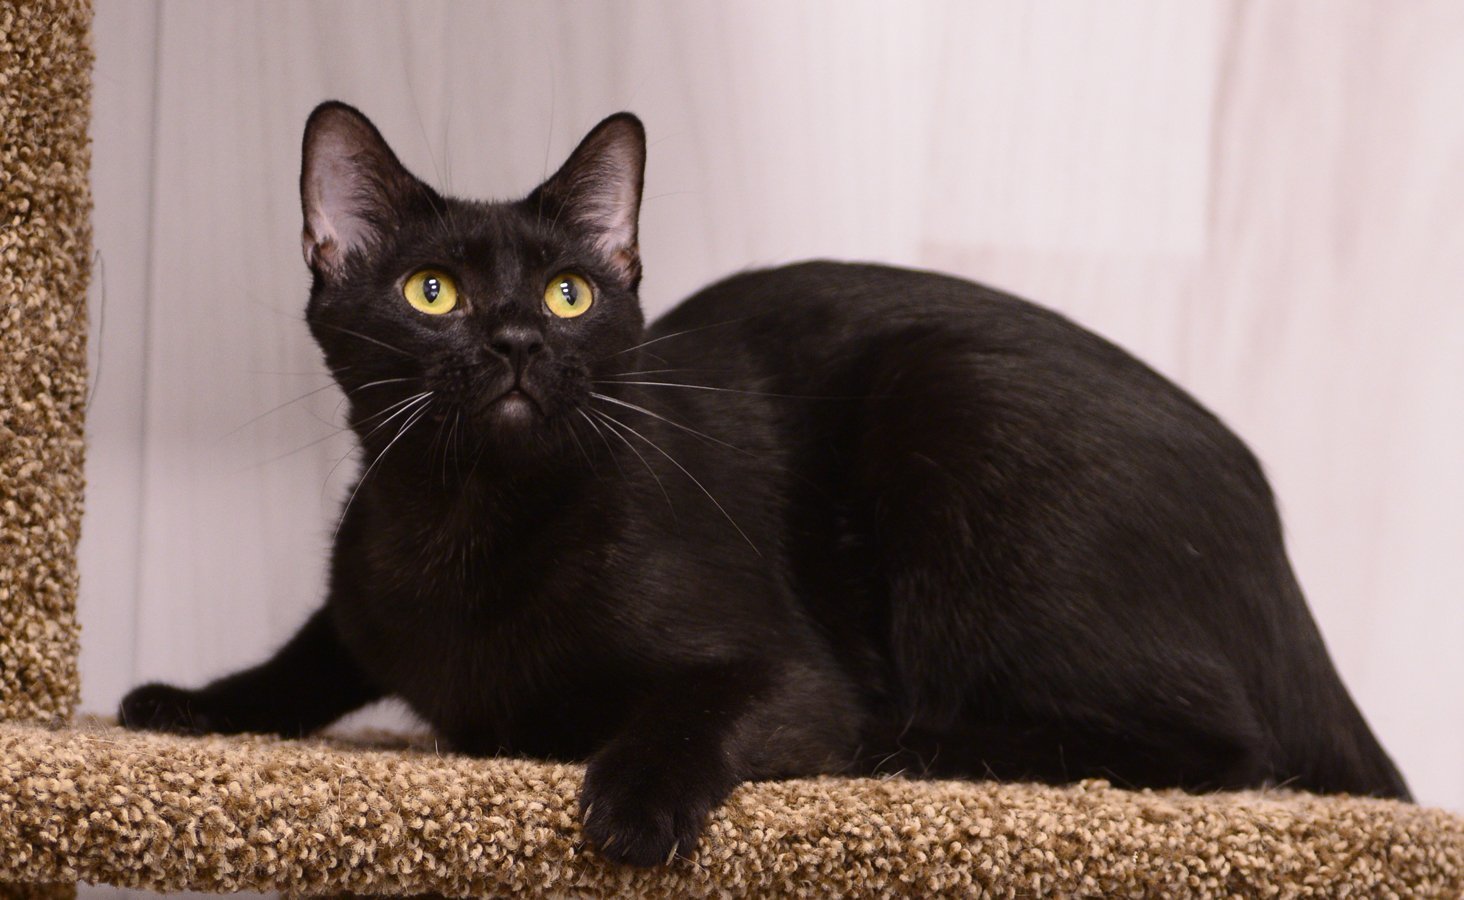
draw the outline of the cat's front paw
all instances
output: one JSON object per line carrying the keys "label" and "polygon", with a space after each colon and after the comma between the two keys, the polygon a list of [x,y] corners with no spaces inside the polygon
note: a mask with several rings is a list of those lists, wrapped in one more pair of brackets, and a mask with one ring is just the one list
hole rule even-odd
{"label": "cat's front paw", "polygon": [[724,791],[711,783],[706,775],[679,778],[647,756],[625,753],[601,753],[590,762],[580,800],[583,829],[590,842],[605,856],[613,861],[646,867],[670,863],[675,857],[689,857],[695,848],[707,816]]}
{"label": "cat's front paw", "polygon": [[119,708],[118,717],[120,724],[129,729],[159,731],[197,735],[216,730],[210,718],[202,708],[196,692],[159,683],[150,683],[134,689],[123,698]]}

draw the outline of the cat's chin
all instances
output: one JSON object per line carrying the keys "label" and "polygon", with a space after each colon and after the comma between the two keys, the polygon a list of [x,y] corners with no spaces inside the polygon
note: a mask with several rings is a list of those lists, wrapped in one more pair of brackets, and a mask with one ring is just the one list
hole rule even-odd
{"label": "cat's chin", "polygon": [[543,414],[538,404],[526,393],[518,389],[513,389],[506,392],[490,404],[487,411],[488,418],[496,428],[523,429],[532,427],[539,420],[543,418]]}
{"label": "cat's chin", "polygon": [[532,455],[542,454],[547,433],[545,426],[546,416],[542,406],[533,395],[518,389],[510,389],[480,408],[473,417],[475,429],[491,445],[496,446],[498,452],[514,456],[526,453]]}

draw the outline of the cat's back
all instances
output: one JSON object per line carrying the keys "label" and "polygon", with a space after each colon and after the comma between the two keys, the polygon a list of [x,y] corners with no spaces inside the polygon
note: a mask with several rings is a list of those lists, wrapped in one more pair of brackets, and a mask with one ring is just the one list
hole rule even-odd
{"label": "cat's back", "polygon": [[[702,289],[652,324],[647,336],[674,341],[666,336],[694,329],[729,336],[759,337],[775,343],[781,337],[801,341],[815,355],[835,350],[840,338],[870,337],[937,322],[956,327],[980,323],[990,324],[1032,312],[1045,313],[1034,305],[970,281],[935,272],[874,264],[816,260],[736,273]],[[820,345],[807,345],[808,337],[824,338]]]}
{"label": "cat's back", "polygon": [[1213,416],[1183,391],[1124,350],[1052,310],[976,282],[934,272],[873,264],[814,261],[736,274],[701,290],[648,328],[649,352],[668,367],[698,373],[712,385],[808,396],[869,395],[879,375],[918,377],[918,370],[935,362],[962,365],[967,385],[986,386],[1001,403],[989,410],[1055,417],[1077,427],[1069,415],[1079,406],[1088,412],[1081,419],[1094,425],[1113,419],[1122,428],[1131,410],[1142,405],[1151,425],[1167,431],[1176,419],[1224,441],[1231,437]]}

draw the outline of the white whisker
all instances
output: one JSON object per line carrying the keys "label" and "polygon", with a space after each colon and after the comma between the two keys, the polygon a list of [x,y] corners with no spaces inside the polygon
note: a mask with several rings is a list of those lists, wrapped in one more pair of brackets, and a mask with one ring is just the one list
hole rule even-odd
{"label": "white whisker", "polygon": [[350,430],[349,428],[335,428],[333,431],[304,445],[287,452],[271,457],[245,469],[237,470],[241,472],[261,468],[272,463],[294,455],[322,443]]}
{"label": "white whisker", "polygon": [[743,317],[723,322],[680,331],[654,338],[610,354],[598,359],[608,359],[669,339],[710,329],[746,321],[749,317]]}
{"label": "white whisker", "polygon": [[333,386],[335,382],[331,382],[276,406],[251,418],[240,425],[221,436],[220,440],[230,437],[264,418],[289,406],[306,399]]}
{"label": "white whisker", "polygon": [[758,556],[762,556],[761,552],[739,525],[735,521],[726,510],[696,477],[658,445],[633,428],[601,411],[595,411],[608,423],[614,423],[646,443],[667,459],[681,471],[702,491]]}
{"label": "white whisker", "polygon": [[566,429],[592,471],[598,478],[598,471],[585,448],[581,442],[573,426],[573,421],[568,419],[563,420]]}
{"label": "white whisker", "polygon": [[397,410],[361,438],[363,442],[403,412],[412,402],[431,395],[433,391],[427,390],[389,405],[382,410],[362,420],[358,425],[364,425],[373,419],[377,418],[391,410]]}
{"label": "white whisker", "polygon": [[359,491],[377,465],[400,439],[409,431],[411,427],[425,415],[431,401],[430,396],[423,400],[412,415],[407,419],[396,434],[366,470],[358,481],[341,513],[333,536],[333,540],[338,537],[339,531],[353,502]]}
{"label": "white whisker", "polygon": [[575,412],[590,425],[599,437],[607,450],[607,454],[621,476],[622,481],[626,481],[626,476],[613,449],[599,424],[587,415],[583,409],[576,408]]}
{"label": "white whisker", "polygon": [[329,328],[333,330],[359,338],[410,358],[415,358],[411,353],[380,340],[350,329],[327,323],[320,323],[322,327]]}
{"label": "white whisker", "polygon": [[612,373],[606,376],[608,378],[616,378],[632,376],[640,376],[654,374],[663,374],[680,372],[707,371],[696,369],[686,368],[665,368]]}
{"label": "white whisker", "polygon": [[852,400],[861,398],[853,396],[821,395],[801,395],[745,390],[693,384],[643,381],[612,381],[596,380],[602,384],[622,384],[640,386],[652,386],[681,388],[694,390],[776,398],[815,400]]}
{"label": "white whisker", "polygon": [[461,473],[458,464],[458,459],[456,438],[461,418],[461,410],[455,408],[453,422],[449,430],[447,440],[444,445],[444,481],[446,481],[445,471],[448,454],[452,455],[455,475],[460,477]]}
{"label": "white whisker", "polygon": [[[656,482],[674,517],[676,516],[675,507],[658,474],[636,447],[613,427],[610,422],[606,420],[606,428],[610,429],[610,433],[623,442],[640,461]],[[605,415],[597,410],[589,410],[599,416]],[[594,420],[586,418],[594,425]],[[595,425],[596,429],[600,431],[599,426]]]}
{"label": "white whisker", "polygon": [[[364,425],[370,419],[379,417],[391,409],[396,408],[396,412],[394,412],[364,436],[359,438],[359,445],[363,450],[365,441],[411,407],[414,402],[430,397],[433,391],[425,391],[416,395],[394,403],[360,423]],[[336,462],[329,471],[322,486],[322,498],[326,489],[334,472],[349,454]]]}
{"label": "white whisker", "polygon": [[650,416],[704,440],[720,445],[741,453],[752,455],[748,451],[674,421],[641,406],[596,392],[591,391],[589,396],[602,400],[613,403]]}
{"label": "white whisker", "polygon": [[338,415],[341,407],[344,403],[358,392],[367,388],[380,385],[419,380],[419,376],[408,376],[406,377],[388,379],[384,379],[367,383],[347,391],[343,391],[343,395],[335,408],[334,413]]}

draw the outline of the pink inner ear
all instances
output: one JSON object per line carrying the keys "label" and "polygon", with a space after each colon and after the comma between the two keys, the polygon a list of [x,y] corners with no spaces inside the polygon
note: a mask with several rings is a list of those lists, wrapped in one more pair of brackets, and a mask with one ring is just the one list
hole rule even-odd
{"label": "pink inner ear", "polygon": [[622,259],[631,264],[637,256],[636,239],[640,187],[639,182],[640,161],[632,149],[619,143],[612,143],[603,150],[601,165],[596,167],[596,180],[585,186],[575,202],[579,205],[577,217],[581,223],[596,233],[596,248],[607,258],[623,265]]}
{"label": "pink inner ear", "polygon": [[640,270],[638,248],[638,244],[633,244],[613,254],[610,258],[613,265],[622,280],[629,282],[639,274]]}
{"label": "pink inner ear", "polygon": [[307,264],[314,266],[319,263],[328,268],[337,268],[348,251],[365,245],[369,227],[359,210],[343,205],[333,205],[330,201],[331,194],[327,194],[320,201],[312,202],[306,212],[306,224],[302,234],[302,244]]}
{"label": "pink inner ear", "polygon": [[319,233],[309,225],[302,232],[302,249],[305,260],[308,266],[315,268],[318,263],[324,267],[334,269],[339,265],[339,256],[337,243],[333,235]]}
{"label": "pink inner ear", "polygon": [[[635,231],[633,226],[618,225],[609,229],[601,229],[596,241],[596,249],[608,258],[612,258],[625,251],[629,247],[633,247],[635,239]],[[601,221],[597,219],[589,223],[592,227],[601,228]]]}
{"label": "pink inner ear", "polygon": [[307,263],[314,266],[318,263],[328,268],[337,268],[349,251],[366,245],[372,231],[367,206],[372,191],[379,189],[364,169],[373,163],[372,155],[361,147],[362,134],[346,127],[343,131],[323,130],[315,137],[307,151],[305,182],[303,186],[305,225],[302,240]]}

